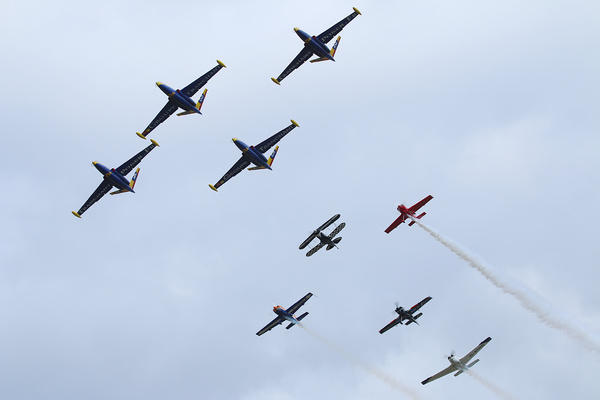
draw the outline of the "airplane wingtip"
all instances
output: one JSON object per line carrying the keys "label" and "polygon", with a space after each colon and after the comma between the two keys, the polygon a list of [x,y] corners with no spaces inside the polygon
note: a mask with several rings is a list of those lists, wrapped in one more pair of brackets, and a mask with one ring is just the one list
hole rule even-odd
{"label": "airplane wingtip", "polygon": [[146,138],[142,133],[138,132],[135,133],[141,138],[145,140],[146,140]]}
{"label": "airplane wingtip", "polygon": [[272,79],[272,81],[278,85],[280,85],[280,82],[276,79],[274,77],[270,78]]}
{"label": "airplane wingtip", "polygon": [[213,185],[211,184],[209,184],[209,187],[216,192],[218,192],[217,188]]}
{"label": "airplane wingtip", "polygon": [[80,214],[76,213],[78,212],[72,211],[72,214],[77,217],[81,219],[81,218]]}

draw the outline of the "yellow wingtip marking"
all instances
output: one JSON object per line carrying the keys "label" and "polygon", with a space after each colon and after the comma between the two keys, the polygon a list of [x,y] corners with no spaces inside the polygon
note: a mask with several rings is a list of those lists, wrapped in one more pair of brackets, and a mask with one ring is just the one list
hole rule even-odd
{"label": "yellow wingtip marking", "polygon": [[214,185],[210,184],[209,183],[209,187],[216,192],[218,192],[218,191]]}
{"label": "yellow wingtip marking", "polygon": [[146,138],[142,133],[138,132],[135,133],[141,138],[145,140],[146,140]]}
{"label": "yellow wingtip marking", "polygon": [[77,217],[81,219],[81,217],[77,212],[73,211],[72,210],[72,214]]}
{"label": "yellow wingtip marking", "polygon": [[360,11],[355,7],[353,7],[353,9],[357,14],[362,15]]}
{"label": "yellow wingtip marking", "polygon": [[280,85],[280,82],[276,79],[272,77],[272,79],[271,77],[272,81],[278,85]]}
{"label": "yellow wingtip marking", "polygon": [[226,68],[225,64],[221,61],[219,60],[217,60],[217,62],[221,67]]}
{"label": "yellow wingtip marking", "polygon": [[158,143],[153,139],[151,139],[151,143],[158,147],[160,147]]}
{"label": "yellow wingtip marking", "polygon": [[292,118],[291,120],[292,124],[296,126],[297,127],[299,127],[298,123],[294,120]]}

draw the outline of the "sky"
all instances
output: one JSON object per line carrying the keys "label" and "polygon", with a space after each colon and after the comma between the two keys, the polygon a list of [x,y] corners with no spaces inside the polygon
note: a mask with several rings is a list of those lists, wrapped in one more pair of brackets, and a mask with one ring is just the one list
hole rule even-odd
{"label": "sky", "polygon": [[[388,235],[382,231],[399,215],[395,207],[433,195],[422,221],[536,302],[552,318],[600,343],[599,238],[600,96],[600,4],[586,1],[304,1],[98,1],[4,1],[0,29],[3,133],[0,151],[0,175],[5,187],[0,207],[0,397],[8,399],[319,399],[595,398],[600,391],[600,352],[545,322],[419,226],[402,225]],[[91,161],[115,168],[149,144],[134,134],[144,129],[167,101],[155,81],[180,89],[215,66],[217,58],[227,66],[209,81],[201,116],[171,117],[148,136],[161,144],[142,161],[135,194],[104,197],[77,220],[73,215],[102,180]],[[334,62],[306,63],[277,86],[272,82],[303,47],[293,28],[317,35],[351,13],[354,6],[363,13],[344,28]],[[292,118],[300,125],[282,140],[272,171],[244,171],[214,192],[210,189],[241,155],[230,138],[254,145],[289,125]],[[338,212],[346,224],[338,250],[322,250],[308,259],[298,247],[311,231]],[[278,327],[258,338],[255,333],[274,318],[273,305],[289,306],[309,292],[316,294],[304,305],[306,329]],[[449,365],[445,357],[453,351],[462,357],[488,336],[493,340],[478,354],[473,376],[448,376],[423,386],[420,382]],[[393,318],[394,303],[408,307],[431,295],[418,325],[398,326],[381,335],[377,332]]]}

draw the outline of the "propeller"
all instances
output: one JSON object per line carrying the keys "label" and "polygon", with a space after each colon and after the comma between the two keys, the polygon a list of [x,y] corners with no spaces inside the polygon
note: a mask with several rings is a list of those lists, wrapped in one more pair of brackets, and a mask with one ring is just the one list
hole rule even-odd
{"label": "propeller", "polygon": [[448,358],[452,357],[456,355],[456,351],[453,349],[452,349],[450,354],[449,356],[447,355],[443,355],[447,358]]}

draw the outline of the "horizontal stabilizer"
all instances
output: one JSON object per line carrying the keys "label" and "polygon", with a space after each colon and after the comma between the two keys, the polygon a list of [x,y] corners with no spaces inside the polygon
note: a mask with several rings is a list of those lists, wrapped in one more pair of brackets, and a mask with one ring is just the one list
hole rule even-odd
{"label": "horizontal stabilizer", "polygon": [[463,373],[465,371],[460,370],[455,374],[453,375],[456,377]]}
{"label": "horizontal stabilizer", "polygon": [[477,359],[471,363],[466,366],[469,368],[470,368],[476,364],[476,363],[480,361],[481,360]]}
{"label": "horizontal stabilizer", "polygon": [[[418,319],[421,315],[422,317],[422,313],[420,313],[413,317],[413,318],[415,321],[416,324],[416,319]],[[408,325],[412,323],[413,322],[412,320],[408,320],[408,322],[404,325]],[[418,323],[417,324],[418,326]]]}
{"label": "horizontal stabilizer", "polygon": [[317,59],[310,60],[311,63],[326,61],[329,59],[322,57],[321,58],[317,58]]}
{"label": "horizontal stabilizer", "polygon": [[[418,216],[415,217],[415,219],[420,219],[427,214],[424,212]],[[411,226],[415,224],[416,222],[417,221],[413,220],[409,223],[409,226]]]}
{"label": "horizontal stabilizer", "polygon": [[334,56],[338,46],[341,39],[341,36],[338,36],[338,37],[332,48],[330,52],[330,54],[332,57]]}
{"label": "horizontal stabilizer", "polygon": [[298,321],[300,321],[304,318],[310,313],[306,312],[304,313],[298,317],[297,318]]}
{"label": "horizontal stabilizer", "polygon": [[342,239],[342,237],[337,237],[339,238],[336,238],[332,241],[336,244],[338,244]]}

